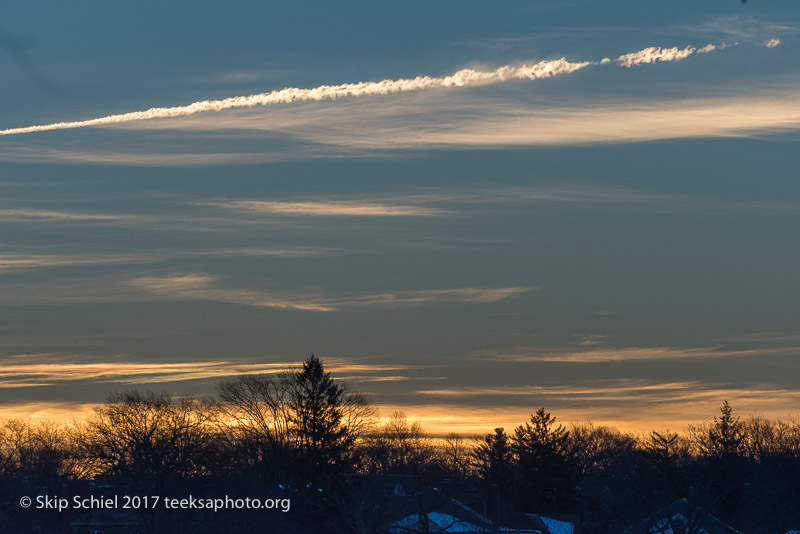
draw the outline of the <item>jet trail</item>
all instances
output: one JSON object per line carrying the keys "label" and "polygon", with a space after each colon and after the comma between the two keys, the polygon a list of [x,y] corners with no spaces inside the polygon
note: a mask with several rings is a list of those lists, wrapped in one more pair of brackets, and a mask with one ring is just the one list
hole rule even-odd
{"label": "jet trail", "polygon": [[435,88],[465,87],[498,83],[513,79],[532,79],[546,78],[574,72],[591,64],[591,62],[570,62],[563,58],[557,60],[543,61],[532,65],[504,66],[492,71],[478,71],[471,69],[464,69],[445,77],[418,76],[412,79],[385,80],[378,82],[364,82],[335,85],[325,85],[310,89],[288,88],[261,94],[195,102],[186,106],[153,108],[147,110],[107,116],[83,121],[65,122],[8,129],[0,131],[0,135],[11,135],[45,131],[97,126],[160,118],[169,118],[192,115],[196,113],[309,101],[334,100],[339,98],[407,92]]}
{"label": "jet trail", "polygon": [[[573,73],[590,65],[606,64],[611,61],[607,58],[599,62],[571,62],[563,58],[516,66],[507,65],[490,71],[479,71],[472,69],[463,69],[444,77],[419,76],[412,79],[387,79],[377,82],[363,82],[321,86],[309,89],[289,88],[247,96],[240,96],[217,100],[198,101],[185,106],[152,108],[147,110],[106,116],[87,120],[37,125],[0,130],[0,136],[108,125],[152,119],[181,117],[206,112],[308,101],[334,100],[339,98],[390,94],[436,88],[453,88],[494,84],[517,79],[535,80]],[[653,47],[619,57],[616,61],[619,65],[627,67],[657,61],[675,61],[683,59],[696,51],[695,47],[687,46],[684,50]],[[711,45],[698,51],[709,51],[715,48]]]}

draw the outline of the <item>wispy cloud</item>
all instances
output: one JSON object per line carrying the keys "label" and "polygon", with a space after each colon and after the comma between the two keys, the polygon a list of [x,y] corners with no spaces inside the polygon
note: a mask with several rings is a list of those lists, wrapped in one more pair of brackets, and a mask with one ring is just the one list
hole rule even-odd
{"label": "wispy cloud", "polygon": [[151,264],[178,258],[197,256],[301,258],[341,254],[343,249],[320,247],[254,248],[222,248],[214,250],[150,250],[121,253],[108,252],[75,254],[31,253],[20,252],[12,253],[0,253],[0,273],[44,268],[86,266]]}
{"label": "wispy cloud", "polygon": [[[120,356],[104,361],[98,361],[97,357],[53,353],[16,355],[2,357],[3,365],[0,371],[0,388],[42,387],[69,382],[92,382],[138,384],[147,384],[217,378],[246,374],[282,372],[299,366],[296,362],[285,361],[266,363],[257,363],[244,359],[206,360],[171,362],[151,362],[131,361],[127,356]],[[377,364],[365,363],[339,358],[325,358],[326,369],[338,373],[351,373],[351,379],[367,381],[398,380],[397,375],[385,374],[417,369],[421,366],[394,364]]]}
{"label": "wispy cloud", "polygon": [[[201,115],[186,122],[180,119],[148,123],[149,128],[183,129],[208,132],[235,131],[237,136],[261,138],[279,134],[291,137],[296,142],[278,154],[270,152],[244,154],[241,162],[266,161],[320,157],[377,157],[387,155],[386,151],[543,146],[581,146],[693,138],[755,138],[800,129],[800,93],[794,83],[781,83],[769,88],[742,88],[742,95],[677,98],[644,98],[626,100],[573,98],[569,103],[556,98],[546,102],[537,101],[535,95],[520,95],[512,101],[481,93],[463,94],[454,99],[435,94],[399,96],[387,105],[368,100],[343,102],[330,106],[294,110],[272,109],[267,121],[263,111],[246,110],[210,119]],[[144,161],[150,156],[145,152],[129,159]],[[183,165],[188,159],[179,157],[172,164]],[[727,93],[735,93],[737,88],[730,86]],[[225,159],[226,164],[236,160]]]}
{"label": "wispy cloud", "polygon": [[597,186],[572,186],[567,184],[556,186],[524,187],[481,187],[449,189],[430,189],[413,192],[384,193],[381,197],[365,197],[357,199],[346,199],[335,197],[288,200],[269,200],[218,199],[196,202],[196,206],[209,206],[226,210],[239,215],[248,214],[278,217],[426,217],[459,215],[461,206],[504,204],[516,204],[530,202],[604,203],[635,202],[664,199],[663,195]]}
{"label": "wispy cloud", "polygon": [[252,289],[232,289],[218,288],[213,285],[217,278],[209,275],[189,273],[167,276],[135,278],[127,282],[128,287],[149,293],[168,300],[190,300],[209,301],[244,305],[257,307],[324,312],[335,311],[334,307],[319,302],[321,298],[316,298],[299,294],[288,295],[274,294],[268,294]]}
{"label": "wispy cloud", "polygon": [[445,190],[430,190],[417,193],[399,193],[392,196],[395,200],[410,203],[429,204],[434,203],[463,205],[482,204],[508,204],[532,202],[596,203],[638,202],[668,198],[663,195],[654,193],[600,186],[560,184],[555,186],[522,187],[518,186],[461,188]]}
{"label": "wispy cloud", "polygon": [[776,22],[755,18],[751,16],[734,15],[712,19],[696,25],[687,25],[673,26],[666,28],[667,32],[692,36],[698,38],[733,39],[744,42],[762,43],[766,40],[778,35],[799,33],[800,28],[784,22]]}
{"label": "wispy cloud", "polygon": [[[516,362],[545,362],[590,363],[631,361],[640,360],[670,360],[685,359],[696,360],[745,357],[800,354],[800,347],[777,347],[750,349],[730,349],[720,346],[694,348],[656,347],[590,348],[578,350],[568,349],[546,349],[530,347],[507,350],[488,349],[474,352],[469,358],[479,360]],[[597,346],[596,338],[587,343],[581,343],[582,346]]]}
{"label": "wispy cloud", "polygon": [[[320,197],[280,198],[265,200],[233,198],[220,198],[186,202],[179,200],[146,213],[92,212],[32,207],[8,209],[0,208],[0,223],[63,224],[126,227],[149,229],[221,229],[264,223],[274,224],[282,218],[287,226],[295,226],[300,219],[322,217],[437,217],[459,214],[458,205],[523,203],[537,201],[572,202],[634,202],[666,198],[662,196],[631,190],[595,186],[562,184],[557,186],[521,187],[479,187],[451,189],[423,189],[416,193],[407,190],[357,198],[336,196]],[[316,247],[263,248],[226,248],[229,255],[254,255],[296,257],[335,252]],[[211,251],[174,251],[141,251],[142,257],[185,254],[211,254]],[[71,261],[66,255],[50,255],[52,261]],[[9,254],[7,259],[17,256],[20,261],[26,261],[26,253]],[[122,258],[108,257],[110,263]],[[39,259],[45,263],[49,259],[43,255]]]}
{"label": "wispy cloud", "polygon": [[92,213],[37,209],[33,208],[20,208],[18,209],[0,209],[0,222],[96,222],[119,221],[131,221],[142,220],[145,216],[136,215],[101,213]]}
{"label": "wispy cloud", "polygon": [[399,291],[392,293],[384,293],[368,295],[357,297],[350,297],[336,302],[340,306],[378,306],[389,307],[412,306],[428,303],[442,302],[491,303],[506,299],[511,297],[536,291],[538,287],[521,286],[517,287],[491,288],[468,288],[425,290]]}
{"label": "wispy cloud", "polygon": [[497,387],[476,386],[445,388],[415,391],[422,395],[447,396],[528,396],[534,395],[546,397],[568,397],[578,400],[622,400],[627,396],[637,393],[668,392],[681,394],[698,389],[705,389],[700,381],[682,382],[657,382],[646,380],[620,379],[622,380],[594,381],[588,384],[581,385],[527,386],[503,386]]}
{"label": "wispy cloud", "polygon": [[204,250],[186,251],[182,254],[191,255],[216,256],[235,256],[258,257],[264,256],[273,257],[290,258],[313,257],[327,255],[335,255],[345,252],[342,248],[322,247],[299,247],[277,248],[241,247],[243,248],[222,248],[211,250]]}
{"label": "wispy cloud", "polygon": [[696,406],[709,406],[708,413],[712,413],[716,405],[726,398],[741,409],[746,409],[741,405],[781,408],[789,412],[800,398],[800,390],[783,388],[765,384],[754,384],[743,386],[725,383],[698,381],[661,382],[654,380],[621,379],[596,381],[580,385],[492,387],[462,387],[420,390],[414,394],[442,398],[490,397],[505,398],[512,403],[514,397],[527,398],[537,405],[577,407],[590,405],[619,408],[622,404],[652,415],[654,409],[661,407],[672,410],[681,406],[690,407],[696,412]]}
{"label": "wispy cloud", "polygon": [[508,431],[529,419],[531,413],[539,406],[544,406],[562,422],[582,422],[587,420],[635,431],[669,428],[680,431],[688,424],[710,419],[717,414],[723,400],[728,400],[740,415],[757,412],[761,415],[784,418],[797,413],[800,390],[778,387],[767,384],[736,385],[728,383],[696,381],[662,382],[655,380],[637,380],[623,379],[598,381],[574,385],[504,387],[455,387],[421,390],[409,395],[405,405],[390,404],[382,406],[382,413],[386,415],[399,408],[405,412],[411,420],[419,420],[428,428],[434,428],[440,432],[456,431],[469,433],[490,431],[497,426],[503,426]]}
{"label": "wispy cloud", "polygon": [[447,214],[448,210],[437,208],[393,204],[386,202],[369,202],[352,200],[295,202],[284,201],[226,200],[228,201],[212,202],[206,204],[233,210],[243,210],[252,213],[270,215],[311,217],[322,216],[399,217],[426,217]]}
{"label": "wispy cloud", "polygon": [[258,307],[324,312],[329,312],[348,307],[380,307],[389,308],[438,303],[491,303],[534,291],[537,287],[465,288],[422,290],[407,290],[374,294],[337,297],[314,292],[268,293],[254,289],[241,289],[221,288],[214,285],[220,280],[214,276],[192,273],[167,276],[137,278],[127,282],[128,287],[149,293],[163,299],[174,300],[195,300],[227,303]]}
{"label": "wispy cloud", "polygon": [[156,254],[141,253],[99,254],[74,255],[62,254],[16,254],[0,253],[0,273],[38,268],[75,266],[129,264],[150,263],[159,261],[164,258]]}
{"label": "wispy cloud", "polygon": [[800,332],[794,331],[780,331],[778,332],[761,332],[745,335],[738,339],[741,341],[748,342],[788,344],[788,343],[800,345]]}

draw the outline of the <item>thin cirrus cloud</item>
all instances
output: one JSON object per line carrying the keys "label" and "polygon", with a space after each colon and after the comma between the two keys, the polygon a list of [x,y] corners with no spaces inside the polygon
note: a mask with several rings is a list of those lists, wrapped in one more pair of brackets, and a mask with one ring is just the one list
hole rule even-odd
{"label": "thin cirrus cloud", "polygon": [[267,215],[312,217],[319,216],[418,217],[427,217],[448,214],[449,210],[438,208],[375,202],[353,201],[316,201],[300,202],[278,201],[230,200],[225,201],[206,203],[206,204],[231,210],[243,210],[250,213]]}
{"label": "thin cirrus cloud", "polygon": [[[232,217],[230,213],[223,217],[216,217],[205,211],[181,211],[175,210],[145,214],[77,211],[70,209],[42,209],[34,207],[7,209],[0,208],[0,223],[27,224],[45,225],[55,223],[74,225],[119,227],[151,230],[210,231],[223,232],[245,223],[252,224],[252,220],[246,221],[241,217]],[[270,223],[275,224],[274,218]]]}
{"label": "thin cirrus cloud", "polygon": [[[258,222],[258,215],[273,221],[283,217],[287,219],[322,217],[431,217],[452,215],[458,212],[451,207],[445,207],[440,204],[470,204],[515,203],[530,201],[588,202],[644,201],[665,198],[631,190],[597,187],[564,185],[556,187],[505,187],[450,190],[428,190],[415,194],[403,193],[381,198],[344,199],[335,197],[325,198],[273,200],[251,200],[232,198],[212,199],[188,203],[202,209],[180,213],[181,205],[174,205],[169,213],[133,214],[29,208],[0,209],[0,223],[29,223],[34,224],[63,223],[89,225],[104,225],[141,228],[193,229],[204,228],[213,223],[217,227],[248,225]],[[302,248],[259,250],[255,249],[249,254],[243,249],[231,250],[231,255],[307,255]],[[224,210],[224,215],[214,210]],[[194,254],[204,254],[201,250]]]}
{"label": "thin cirrus cloud", "polygon": [[491,303],[535,291],[538,287],[522,286],[516,287],[492,288],[468,288],[425,290],[400,291],[392,293],[375,294],[349,298],[338,302],[338,306],[382,306],[386,307],[409,306],[438,302]]}
{"label": "thin cirrus cloud", "polygon": [[73,254],[39,253],[16,252],[0,253],[0,274],[10,272],[59,267],[74,267],[108,265],[128,265],[156,263],[178,258],[197,256],[300,258],[340,254],[342,249],[322,247],[250,248],[222,248],[214,250],[158,250],[121,253],[95,253]]}
{"label": "thin cirrus cloud", "polygon": [[637,191],[603,187],[563,185],[559,186],[474,188],[460,188],[456,190],[429,190],[416,193],[400,193],[380,198],[349,199],[329,198],[320,198],[308,200],[290,200],[272,201],[233,199],[219,199],[193,203],[199,206],[209,206],[226,210],[240,215],[244,214],[297,217],[428,217],[454,215],[460,212],[452,206],[483,204],[504,204],[542,201],[565,202],[636,202],[661,199],[666,197]]}
{"label": "thin cirrus cloud", "polygon": [[771,405],[790,411],[800,398],[800,391],[766,384],[753,384],[743,387],[737,385],[696,380],[671,382],[660,382],[656,380],[627,379],[599,380],[577,385],[527,386],[471,386],[418,390],[414,394],[442,398],[493,397],[500,400],[519,397],[536,399],[536,404],[559,405],[572,408],[591,405],[608,407],[637,406],[643,409],[682,405],[689,406],[720,404],[723,399],[746,401],[747,404],[756,403],[760,406],[760,401],[772,399]]}
{"label": "thin cirrus cloud", "polygon": [[696,25],[684,25],[672,26],[666,29],[669,33],[687,35],[699,38],[724,39],[733,39],[740,41],[761,44],[767,40],[785,34],[795,34],[800,32],[800,28],[784,22],[777,23],[772,21],[755,18],[751,16],[734,15],[712,19]]}
{"label": "thin cirrus cloud", "polygon": [[151,294],[155,297],[167,300],[192,300],[218,302],[258,307],[323,312],[332,312],[342,308],[363,307],[374,307],[393,308],[438,303],[492,303],[535,291],[537,287],[467,288],[425,290],[409,290],[334,298],[326,295],[297,292],[293,293],[268,293],[254,289],[222,288],[216,286],[217,278],[212,276],[193,273],[186,273],[169,276],[136,278],[128,282],[128,287]]}
{"label": "thin cirrus cloud", "polygon": [[653,396],[659,400],[678,398],[682,398],[690,392],[699,391],[704,395],[708,395],[708,386],[699,381],[669,382],[659,382],[651,380],[625,379],[594,381],[582,385],[516,386],[472,386],[417,390],[415,394],[442,397],[477,396],[537,396],[543,399],[553,400],[557,398],[575,401],[621,401],[632,396]]}
{"label": "thin cirrus cloud", "polygon": [[126,214],[93,213],[37,209],[32,208],[17,208],[13,209],[0,209],[0,222],[40,222],[44,223],[59,222],[102,222],[137,221],[145,219],[146,216]]}
{"label": "thin cirrus cloud", "polygon": [[[148,127],[215,132],[227,130],[236,131],[236,135],[258,138],[280,135],[288,136],[298,141],[278,151],[241,153],[241,162],[261,161],[265,162],[320,157],[380,157],[393,150],[421,150],[512,147],[583,146],[694,138],[756,138],[795,131],[800,127],[800,94],[794,82],[767,82],[759,89],[741,88],[742,95],[629,100],[623,104],[612,99],[576,97],[569,104],[556,98],[549,102],[527,102],[536,95],[521,95],[522,101],[494,98],[485,94],[469,93],[454,99],[431,93],[423,95],[397,95],[390,104],[360,99],[335,105],[293,110],[273,108],[266,119],[264,110],[242,110],[213,117],[197,116],[187,120],[153,121]],[[160,164],[197,165],[191,154],[178,155],[170,159],[157,158]],[[121,155],[122,159],[131,164],[147,164],[149,155],[144,153]],[[236,163],[236,157],[224,159],[224,163]],[[739,90],[732,86],[725,90],[734,93]],[[92,162],[90,154],[85,161]]]}
{"label": "thin cirrus cloud", "polygon": [[129,288],[152,295],[154,297],[166,300],[192,300],[224,303],[266,308],[323,312],[335,311],[335,307],[322,303],[319,297],[301,294],[269,294],[251,289],[231,289],[214,287],[217,278],[213,276],[191,273],[168,276],[142,277],[133,279],[126,283]]}
{"label": "thin cirrus cloud", "polygon": [[[160,383],[219,378],[248,374],[280,373],[297,367],[296,362],[285,361],[266,363],[254,363],[250,360],[209,360],[170,362],[137,362],[118,357],[109,361],[98,361],[96,357],[51,353],[14,355],[3,357],[4,364],[0,372],[0,389],[8,388],[39,387],[72,382],[92,382],[138,384]],[[328,369],[338,373],[351,373],[351,379],[364,381],[401,380],[397,375],[385,374],[418,369],[423,367],[398,364],[378,364],[362,363],[341,358],[326,358],[325,362]]]}
{"label": "thin cirrus cloud", "polygon": [[[316,125],[298,123],[291,127],[298,138],[320,145],[337,145],[352,152],[398,149],[596,145],[610,143],[629,143],[681,138],[754,137],[800,128],[800,92],[789,86],[780,86],[772,90],[741,97],[716,97],[634,102],[624,104],[595,102],[565,106],[555,103],[531,106],[509,101],[486,99],[479,96],[465,97],[456,102],[440,101],[427,103],[441,115],[436,122],[420,121],[408,116],[405,105],[375,107],[367,103],[350,105],[347,114],[341,109],[330,109],[315,115]],[[338,125],[329,131],[326,125]]]}
{"label": "thin cirrus cloud", "polygon": [[[619,379],[595,381],[574,385],[530,386],[512,387],[502,386],[454,387],[422,390],[416,391],[407,404],[399,407],[413,420],[419,420],[441,431],[486,432],[500,425],[509,430],[525,422],[537,407],[544,406],[562,422],[591,422],[611,425],[624,430],[640,431],[655,428],[670,428],[678,430],[716,415],[723,400],[728,400],[738,413],[747,414],[757,410],[760,415],[778,418],[796,415],[800,391],[766,384],[750,384],[745,387],[723,382],[689,381],[661,382],[657,380]],[[392,413],[387,406],[382,413]],[[420,403],[420,396],[429,402]]]}
{"label": "thin cirrus cloud", "polygon": [[162,215],[157,216],[138,214],[78,211],[61,209],[42,209],[34,207],[23,207],[25,208],[0,209],[0,223],[19,223],[46,225],[54,223],[74,225],[84,225],[137,228],[144,229],[162,229],[168,226],[173,228],[190,229],[199,229],[213,222],[220,222],[207,217],[180,216]]}
{"label": "thin cirrus cloud", "polygon": [[[465,406],[479,402],[484,405],[493,403],[505,406],[548,406],[556,413],[560,412],[579,419],[593,419],[607,422],[624,418],[628,425],[638,422],[667,421],[679,416],[684,421],[695,421],[714,414],[723,400],[727,400],[742,413],[758,408],[760,413],[783,417],[792,413],[800,399],[800,390],[778,387],[767,384],[734,385],[729,383],[697,380],[666,382],[649,379],[616,379],[612,380],[598,380],[576,385],[526,386],[484,386],[440,388],[415,391],[415,394],[434,399],[442,399],[444,404],[452,404],[452,399],[460,399]],[[624,416],[620,416],[619,410],[624,410]]]}
{"label": "thin cirrus cloud", "polygon": [[99,265],[130,264],[143,264],[161,261],[164,257],[151,253],[89,254],[81,255],[59,254],[0,253],[0,273],[11,272],[42,268]]}
{"label": "thin cirrus cloud", "polygon": [[477,351],[470,355],[470,359],[485,361],[498,361],[522,363],[527,362],[599,363],[644,360],[697,360],[742,357],[791,355],[800,354],[800,347],[773,347],[753,349],[727,349],[720,346],[696,348],[654,347],[594,348],[581,350],[561,349],[544,349],[531,347],[508,350],[489,349]]}

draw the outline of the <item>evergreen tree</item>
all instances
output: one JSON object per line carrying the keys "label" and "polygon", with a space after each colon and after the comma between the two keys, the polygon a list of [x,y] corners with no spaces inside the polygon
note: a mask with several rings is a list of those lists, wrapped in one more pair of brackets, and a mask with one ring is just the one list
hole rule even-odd
{"label": "evergreen tree", "polygon": [[473,452],[473,460],[477,473],[486,485],[497,484],[502,488],[507,487],[512,478],[512,469],[513,455],[508,437],[503,428],[495,428],[494,433],[487,434]]}
{"label": "evergreen tree", "polygon": [[332,472],[340,468],[351,440],[343,421],[344,415],[345,390],[334,381],[329,372],[324,371],[323,361],[313,355],[303,363],[303,367],[293,376],[290,400],[290,418],[297,441],[298,449],[304,465],[309,471],[312,478],[316,478],[325,472]]}
{"label": "evergreen tree", "polygon": [[520,505],[527,511],[568,511],[574,504],[576,498],[577,472],[568,451],[569,432],[561,425],[555,426],[556,419],[542,407],[532,416],[530,421],[516,428],[512,443],[517,459],[517,493]]}
{"label": "evergreen tree", "polygon": [[714,424],[709,431],[709,439],[712,449],[712,453],[719,458],[727,460],[738,455],[741,451],[743,436],[743,431],[742,424],[739,417],[734,417],[732,408],[726,399],[720,409],[721,415],[714,418]]}
{"label": "evergreen tree", "polygon": [[714,422],[708,431],[709,451],[710,455],[707,459],[707,475],[715,506],[710,509],[735,523],[740,519],[744,497],[744,487],[746,475],[744,459],[741,455],[743,438],[743,430],[740,418],[733,415],[733,410],[728,401],[724,401],[720,409],[720,416],[714,418]]}

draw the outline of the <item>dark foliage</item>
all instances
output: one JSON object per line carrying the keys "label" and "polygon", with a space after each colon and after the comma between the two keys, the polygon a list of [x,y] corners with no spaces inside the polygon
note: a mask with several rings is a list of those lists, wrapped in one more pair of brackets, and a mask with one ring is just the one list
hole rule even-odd
{"label": "dark foliage", "polygon": [[543,407],[531,416],[530,421],[516,428],[511,442],[516,457],[515,470],[515,478],[517,502],[520,508],[535,511],[566,511],[574,506],[576,497],[577,471],[574,460],[569,453],[569,432],[561,425],[555,426],[555,419]]}

